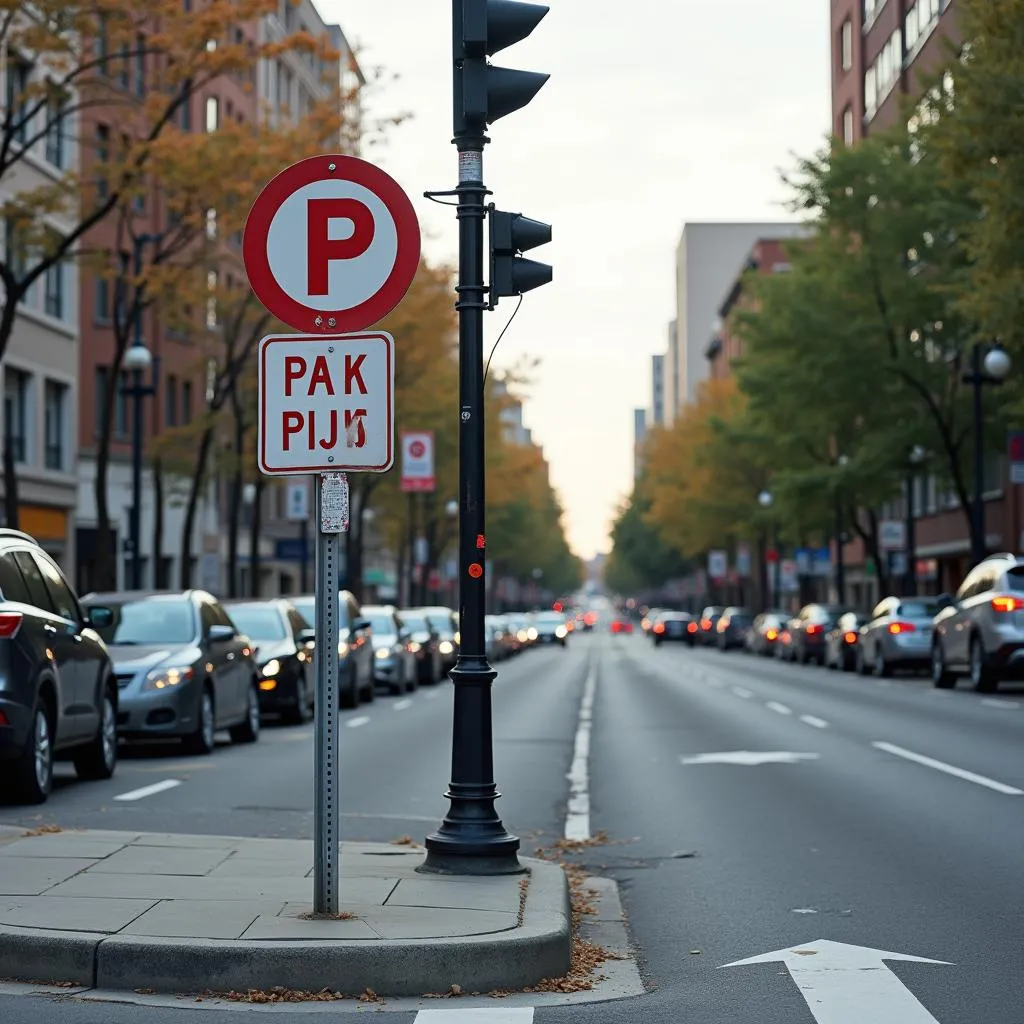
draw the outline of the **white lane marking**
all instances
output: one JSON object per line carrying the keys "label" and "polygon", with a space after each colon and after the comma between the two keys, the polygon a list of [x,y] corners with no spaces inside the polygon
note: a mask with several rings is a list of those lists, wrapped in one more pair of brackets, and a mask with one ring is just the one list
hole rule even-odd
{"label": "white lane marking", "polygon": [[1024,795],[1024,791],[966,770],[945,763],[886,742],[875,741],[871,744],[877,749],[964,780],[980,785],[1006,795]]}
{"label": "white lane marking", "polygon": [[135,801],[175,788],[181,785],[181,781],[176,779],[165,779],[160,782],[125,793],[114,797],[115,800],[128,802]]}
{"label": "white lane marking", "polygon": [[982,705],[1003,709],[1015,709],[1021,706],[1020,702],[1000,699],[996,698],[984,698],[980,701]]}
{"label": "white lane marking", "polygon": [[590,740],[597,675],[596,659],[591,657],[580,706],[577,731],[575,735],[573,761],[567,777],[571,785],[564,831],[565,838],[572,840],[585,840],[590,838],[589,760]]}
{"label": "white lane marking", "polygon": [[822,719],[809,715],[801,715],[800,720],[806,724],[815,728],[824,729],[829,727],[829,723]]}
{"label": "white lane marking", "polygon": [[368,723],[371,719],[367,716],[360,716],[350,719],[345,723],[348,728],[358,728]]}
{"label": "white lane marking", "polygon": [[514,1008],[497,1008],[440,1009],[420,1010],[414,1020],[414,1024],[532,1024],[534,1017],[534,1007]]}
{"label": "white lane marking", "polygon": [[735,695],[743,699],[752,699],[754,695],[751,691],[740,687],[733,687],[731,692]]}
{"label": "white lane marking", "polygon": [[412,705],[413,701],[410,699],[403,699],[393,703],[393,709],[396,711],[401,711],[406,709]]}
{"label": "white lane marking", "polygon": [[859,1024],[870,1021],[874,1024],[937,1024],[936,1020],[883,961],[890,960],[946,965],[946,962],[852,945],[828,940],[818,941],[742,960],[722,966],[730,967],[783,962],[806,1002],[817,1024]]}
{"label": "white lane marking", "polygon": [[787,705],[772,701],[765,704],[767,708],[781,715],[791,715],[792,711]]}
{"label": "white lane marking", "polygon": [[818,759],[819,755],[815,753],[773,752],[735,751],[731,752],[708,753],[690,756],[680,756],[681,763],[685,765],[697,765],[726,764],[746,766],[756,766],[764,764],[789,764]]}

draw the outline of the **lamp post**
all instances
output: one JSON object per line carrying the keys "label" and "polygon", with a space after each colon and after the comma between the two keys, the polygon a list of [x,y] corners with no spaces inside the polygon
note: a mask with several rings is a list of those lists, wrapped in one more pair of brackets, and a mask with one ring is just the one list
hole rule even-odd
{"label": "lamp post", "polygon": [[908,473],[906,483],[906,567],[904,588],[905,596],[912,597],[917,596],[916,545],[916,512],[914,500],[916,480],[920,468],[928,454],[922,446],[914,445],[908,453]]}
{"label": "lamp post", "polygon": [[[842,497],[841,486],[837,483],[835,494],[835,540],[836,548],[835,581],[838,605],[845,605],[845,573],[842,504]],[[842,453],[836,460],[836,466],[841,470],[849,464],[849,457]]]}
{"label": "lamp post", "polygon": [[976,342],[971,349],[971,371],[962,375],[962,380],[973,388],[974,464],[974,493],[973,498],[971,542],[973,559],[976,564],[984,559],[987,550],[984,502],[984,422],[982,389],[986,385],[998,386],[1004,382],[1011,369],[1012,364],[1009,354],[998,342],[988,346]]}
{"label": "lamp post", "polygon": [[[773,564],[772,581],[771,605],[774,610],[780,607],[780,554],[778,548],[777,524],[773,517],[771,528],[771,546],[775,556],[775,560]],[[769,509],[773,506],[774,498],[771,492],[765,488],[758,496],[758,503],[764,509]]]}

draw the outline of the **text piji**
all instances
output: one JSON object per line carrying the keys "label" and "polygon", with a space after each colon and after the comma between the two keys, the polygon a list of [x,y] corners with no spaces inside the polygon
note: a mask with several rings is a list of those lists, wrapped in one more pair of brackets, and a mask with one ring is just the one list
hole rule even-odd
{"label": "text piji", "polygon": [[[365,447],[367,435],[364,421],[369,412],[365,407],[319,410],[311,406],[307,408],[290,409],[282,413],[282,438],[284,451],[291,451],[294,445],[312,451],[318,449],[331,450],[338,446],[342,430],[347,448]],[[367,388],[362,374],[366,354],[355,355],[345,354],[341,366],[333,367],[326,356],[320,354],[311,363],[305,358],[296,354],[284,358],[284,393],[287,398],[346,397],[367,395]]]}

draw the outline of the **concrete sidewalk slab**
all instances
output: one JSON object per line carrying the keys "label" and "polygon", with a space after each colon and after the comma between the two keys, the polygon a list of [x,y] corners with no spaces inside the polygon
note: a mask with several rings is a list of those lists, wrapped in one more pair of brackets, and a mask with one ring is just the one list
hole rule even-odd
{"label": "concrete sidewalk slab", "polygon": [[381,994],[404,996],[448,991],[454,983],[467,991],[521,988],[567,972],[571,937],[568,889],[562,869],[549,863],[524,859],[526,874],[491,878],[423,875],[416,872],[424,856],[421,850],[384,844],[341,844],[342,915],[337,919],[312,919],[312,843],[305,841],[81,831],[35,835],[0,831],[0,978],[69,982],[109,990],[149,989],[176,993],[274,988],[340,991],[354,996],[370,988]]}

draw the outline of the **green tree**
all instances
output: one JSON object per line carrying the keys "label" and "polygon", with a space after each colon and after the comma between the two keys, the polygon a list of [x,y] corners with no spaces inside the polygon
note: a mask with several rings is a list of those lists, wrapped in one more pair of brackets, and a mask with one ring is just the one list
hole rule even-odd
{"label": "green tree", "polygon": [[620,506],[611,530],[612,548],[605,565],[604,576],[606,584],[617,593],[627,594],[656,589],[673,579],[685,575],[689,570],[688,564],[680,552],[665,542],[658,528],[650,522],[651,501],[642,477],[628,499]]}

